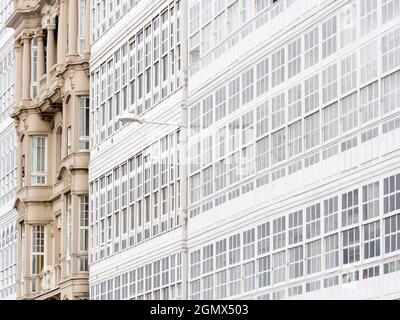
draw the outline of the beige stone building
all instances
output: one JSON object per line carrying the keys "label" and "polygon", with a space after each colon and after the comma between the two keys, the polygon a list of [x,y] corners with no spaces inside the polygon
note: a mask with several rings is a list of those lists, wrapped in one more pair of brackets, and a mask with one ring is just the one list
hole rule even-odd
{"label": "beige stone building", "polygon": [[18,224],[17,299],[81,299],[88,298],[88,213],[89,113],[89,86],[90,12],[88,0],[14,0],[12,13],[6,24],[15,30],[16,70],[16,102],[10,115],[15,119],[19,142],[18,159],[18,180],[15,206],[18,212]]}

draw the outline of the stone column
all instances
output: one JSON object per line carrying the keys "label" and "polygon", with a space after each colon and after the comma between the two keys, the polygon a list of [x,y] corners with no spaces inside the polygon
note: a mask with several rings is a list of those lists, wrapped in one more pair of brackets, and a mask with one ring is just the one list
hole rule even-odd
{"label": "stone column", "polygon": [[78,0],[69,0],[68,17],[68,56],[72,56],[77,55],[77,49],[78,27]]}
{"label": "stone column", "polygon": [[[32,233],[32,225],[30,224],[24,223],[25,227],[25,254],[23,258],[25,262],[24,264],[24,268],[22,271],[22,277],[25,278],[25,277],[30,275],[31,265],[30,259],[31,255]],[[26,288],[29,288],[30,284],[29,281],[25,281]]]}
{"label": "stone column", "polygon": [[22,78],[23,76],[22,83],[22,98],[26,100],[30,99],[30,95],[31,73],[31,39],[30,35],[26,34],[25,33],[22,37],[23,45],[23,73]]}
{"label": "stone column", "polygon": [[55,51],[54,53],[55,46],[54,27],[52,26],[48,26],[47,29],[47,73],[52,68],[55,63]]}
{"label": "stone column", "polygon": [[16,63],[16,103],[17,101],[18,103],[22,96],[22,46],[18,39],[15,43]]}
{"label": "stone column", "polygon": [[91,40],[90,38],[91,34],[90,29],[91,29],[90,16],[90,0],[86,0],[85,7],[85,53],[90,53],[90,44]]}
{"label": "stone column", "polygon": [[67,32],[67,15],[68,17],[67,9],[67,5],[66,0],[60,0],[60,11],[59,16],[57,44],[57,63],[60,64],[64,64],[66,59],[66,54]]}
{"label": "stone column", "polygon": [[37,51],[37,71],[38,83],[40,83],[40,80],[45,73],[45,59],[44,40],[44,36],[42,32],[40,31],[37,35]]}
{"label": "stone column", "polygon": [[22,274],[22,266],[21,268],[22,262],[22,252],[21,248],[22,244],[22,223],[17,223],[18,236],[17,241],[18,245],[17,246],[17,260],[15,276],[17,285],[16,288],[17,293],[16,293],[19,298],[22,294],[21,286]]}

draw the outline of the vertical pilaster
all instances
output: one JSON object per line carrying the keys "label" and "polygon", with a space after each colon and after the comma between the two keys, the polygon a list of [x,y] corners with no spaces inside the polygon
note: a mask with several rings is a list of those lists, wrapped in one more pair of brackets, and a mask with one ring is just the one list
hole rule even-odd
{"label": "vertical pilaster", "polygon": [[22,38],[23,44],[23,73],[22,78],[23,76],[22,83],[22,98],[26,100],[30,99],[30,92],[31,70],[31,39],[30,35],[26,34],[24,34]]}
{"label": "vertical pilaster", "polygon": [[22,274],[22,251],[21,246],[23,238],[22,237],[22,230],[23,226],[22,223],[17,223],[18,237],[17,256],[16,274],[17,290],[17,297],[21,296],[22,292],[21,281],[23,277]]}
{"label": "vertical pilaster", "polygon": [[66,0],[60,0],[60,6],[59,21],[58,26],[57,47],[57,63],[60,64],[64,64],[66,59],[66,54],[67,48],[66,50],[67,38],[67,24],[68,20],[67,19],[68,13]]}
{"label": "vertical pilaster", "polygon": [[68,3],[69,4],[68,11],[68,56],[73,56],[77,55],[77,50],[78,28],[78,0],[69,0]]}
{"label": "vertical pilaster", "polygon": [[44,36],[42,32],[40,31],[37,35],[37,51],[38,49],[37,56],[37,71],[38,83],[42,77],[45,73],[45,59],[44,40]]}
{"label": "vertical pilaster", "polygon": [[[31,264],[30,260],[31,254],[31,249],[32,238],[31,240],[32,234],[32,225],[30,224],[25,223],[25,245],[24,262],[25,260],[24,266],[24,270],[22,270],[24,278],[28,277],[31,273],[31,268],[30,270]],[[24,288],[30,288],[30,283]]]}
{"label": "vertical pilaster", "polygon": [[22,97],[22,85],[21,87],[22,81],[22,46],[18,39],[15,43],[16,63],[16,101],[19,102],[19,101]]}
{"label": "vertical pilaster", "polygon": [[54,26],[48,26],[47,29],[47,72],[54,66],[55,62],[55,45]]}
{"label": "vertical pilaster", "polygon": [[90,0],[86,0],[85,7],[85,53],[90,53],[90,44],[91,40],[90,37],[91,33],[90,31],[91,27],[90,18]]}

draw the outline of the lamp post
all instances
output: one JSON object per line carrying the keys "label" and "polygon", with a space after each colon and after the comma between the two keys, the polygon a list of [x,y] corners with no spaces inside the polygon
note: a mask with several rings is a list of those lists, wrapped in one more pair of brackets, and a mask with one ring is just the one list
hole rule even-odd
{"label": "lamp post", "polygon": [[119,117],[119,120],[124,123],[153,124],[177,127],[181,128],[181,152],[179,153],[179,157],[181,188],[181,219],[182,233],[181,246],[182,254],[181,258],[182,280],[182,300],[189,300],[189,281],[188,232],[188,205],[189,207],[188,194],[189,185],[188,176],[188,135],[189,123],[188,100],[188,68],[189,64],[188,57],[188,11],[188,1],[186,0],[181,2],[182,18],[183,29],[182,27],[182,66],[180,74],[182,81],[182,99],[180,105],[180,112],[182,124],[162,123],[152,121],[148,121],[138,116],[131,114]]}
{"label": "lamp post", "polygon": [[[188,165],[188,134],[187,130],[189,126],[188,121],[187,99],[187,95],[184,95],[181,107],[181,113],[182,121],[188,125],[163,122],[148,121],[143,118],[133,114],[129,114],[118,117],[118,121],[124,124],[135,123],[142,125],[147,124],[177,127],[181,129],[181,146],[179,156],[179,167],[181,186],[181,215],[182,237],[182,258],[181,262],[182,274],[182,297],[184,300],[188,300],[188,229]],[[187,82],[186,85],[183,91],[187,90]]]}
{"label": "lamp post", "polygon": [[119,117],[118,120],[123,123],[131,123],[146,124],[163,125],[167,126],[178,127],[187,128],[187,127],[181,124],[170,123],[164,122],[158,122],[145,120],[145,119],[136,115],[130,114],[126,115],[124,115]]}

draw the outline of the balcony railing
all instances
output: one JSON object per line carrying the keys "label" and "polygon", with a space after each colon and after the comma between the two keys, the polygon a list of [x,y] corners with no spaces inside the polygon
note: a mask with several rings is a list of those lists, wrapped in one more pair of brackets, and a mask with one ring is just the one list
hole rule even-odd
{"label": "balcony railing", "polygon": [[49,267],[40,275],[41,283],[41,288],[43,291],[47,291],[51,290],[55,288],[57,284],[57,269],[51,266],[47,266]]}

